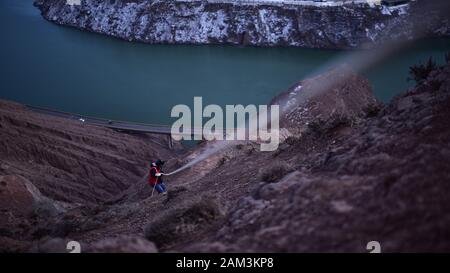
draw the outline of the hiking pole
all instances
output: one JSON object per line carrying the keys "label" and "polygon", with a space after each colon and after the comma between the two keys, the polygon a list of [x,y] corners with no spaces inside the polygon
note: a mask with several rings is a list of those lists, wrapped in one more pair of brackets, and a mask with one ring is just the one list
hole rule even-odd
{"label": "hiking pole", "polygon": [[155,188],[156,184],[155,186],[153,186],[151,197],[152,199],[153,195]]}

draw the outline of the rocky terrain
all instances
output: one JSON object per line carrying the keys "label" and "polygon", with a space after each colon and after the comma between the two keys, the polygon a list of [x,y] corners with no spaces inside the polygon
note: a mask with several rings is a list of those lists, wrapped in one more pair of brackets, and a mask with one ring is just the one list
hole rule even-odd
{"label": "rocky terrain", "polygon": [[372,6],[365,4],[349,4],[329,7],[319,6],[248,4],[241,4],[199,1],[178,1],[118,0],[113,1],[91,0],[82,0],[80,5],[67,6],[67,0],[36,0],[35,4],[47,20],[59,24],[108,35],[131,41],[137,41],[145,43],[192,44],[224,44],[262,46],[288,46],[318,48],[352,48],[364,46],[372,46],[388,39],[408,39],[426,36],[450,35],[450,24],[448,9],[428,2],[446,3],[444,1],[417,1],[406,7],[394,8],[383,6]]}
{"label": "rocky terrain", "polygon": [[[136,136],[83,124],[79,121],[67,120],[32,112],[22,105],[0,100],[0,201],[1,207],[0,236],[4,236],[23,239],[23,232],[28,233],[36,232],[35,228],[39,229],[39,224],[81,204],[87,206],[105,202],[116,196],[134,184],[141,182],[146,173],[146,166],[150,160],[160,157],[169,158],[174,157],[174,152],[169,150],[166,138],[142,135]],[[51,229],[44,222],[43,227]]]}
{"label": "rocky terrain", "polygon": [[310,132],[286,141],[281,151],[274,155],[274,160],[289,160],[294,167],[292,171],[279,172],[278,179],[273,178],[273,171],[268,173],[269,183],[256,184],[249,196],[242,198],[230,211],[225,225],[196,245],[184,246],[191,251],[220,251],[355,252],[364,251],[366,243],[372,240],[379,241],[386,252],[448,252],[450,248],[450,218],[446,212],[450,209],[447,199],[450,193],[450,175],[447,163],[450,157],[450,129],[449,125],[450,111],[450,66],[436,70],[419,86],[395,98],[390,104],[380,108],[371,106],[367,109],[365,117],[352,126],[349,120],[340,118],[314,122]]}
{"label": "rocky terrain", "polygon": [[[448,163],[450,156],[450,64],[434,70],[414,88],[398,96],[389,105],[383,105],[373,97],[367,80],[343,66],[321,75],[300,82],[272,101],[282,103],[296,99],[295,106],[283,114],[281,123],[287,132],[279,149],[273,152],[260,152],[258,143],[241,142],[230,145],[190,168],[166,179],[170,194],[153,196],[143,177],[146,171],[145,164],[150,158],[161,157],[169,160],[164,169],[171,171],[189,162],[217,143],[205,142],[187,152],[166,150],[163,140],[150,136],[130,135],[36,114],[19,105],[3,101],[0,107],[1,162],[0,195],[1,213],[0,246],[2,251],[65,252],[67,241],[79,241],[84,252],[154,252],[158,251],[231,252],[366,252],[366,243],[375,240],[381,242],[383,252],[450,251],[450,222],[448,197],[450,193]],[[336,83],[324,89],[315,83],[328,81]]]}

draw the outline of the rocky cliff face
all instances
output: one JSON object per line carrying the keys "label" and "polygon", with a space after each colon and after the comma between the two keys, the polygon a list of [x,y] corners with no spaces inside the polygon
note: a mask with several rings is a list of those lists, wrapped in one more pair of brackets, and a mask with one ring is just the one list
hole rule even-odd
{"label": "rocky cliff face", "polygon": [[374,96],[369,81],[363,77],[355,73],[346,65],[342,65],[321,75],[306,79],[292,86],[285,92],[277,96],[271,101],[270,105],[281,105],[282,115],[280,121],[280,126],[286,130],[287,134],[292,135],[298,135],[309,132],[311,127],[328,125],[332,127],[332,123],[340,122],[355,123],[366,117],[368,109],[380,107],[380,103]]}
{"label": "rocky cliff face", "polygon": [[311,128],[310,133],[295,137],[285,142],[275,160],[290,159],[295,171],[278,172],[278,178],[254,186],[252,193],[240,200],[237,205],[229,209],[229,216],[223,226],[202,243],[182,246],[187,251],[223,251],[352,252],[364,252],[367,242],[374,240],[380,241],[383,252],[446,252],[450,250],[450,219],[445,212],[450,209],[447,199],[450,195],[448,163],[450,156],[450,127],[448,121],[450,117],[450,64],[431,73],[426,81],[404,94],[398,96],[388,105],[377,110],[371,109],[359,124],[351,126],[345,122],[338,122],[331,126],[322,122]]}
{"label": "rocky cliff face", "polygon": [[[82,0],[80,6],[68,6],[65,0],[37,0],[36,4],[46,19],[55,23],[104,34],[128,40],[149,43],[190,44],[226,44],[264,46],[289,46],[319,48],[349,48],[373,45],[387,38],[397,38],[404,39],[414,37],[415,26],[411,21],[407,7],[393,10],[383,7],[373,7],[366,5],[351,5],[332,7],[325,7],[289,5],[280,6],[258,5],[236,5],[229,3],[208,3],[204,1],[176,1],[120,0],[111,1],[91,0]],[[428,34],[433,33],[441,35],[450,35],[449,22],[441,23],[442,20],[438,19],[440,23],[427,25],[423,31]],[[421,25],[430,17],[425,15],[427,11],[420,9]]]}

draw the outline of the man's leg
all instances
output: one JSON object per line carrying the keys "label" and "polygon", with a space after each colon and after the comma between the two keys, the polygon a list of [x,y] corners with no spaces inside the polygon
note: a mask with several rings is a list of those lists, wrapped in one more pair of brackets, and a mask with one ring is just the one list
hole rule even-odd
{"label": "man's leg", "polygon": [[159,193],[163,193],[165,191],[164,188],[161,187],[161,184],[157,184],[154,186],[155,188],[158,192]]}
{"label": "man's leg", "polygon": [[166,187],[164,183],[162,183],[160,184],[162,189],[163,189],[163,192],[166,192]]}

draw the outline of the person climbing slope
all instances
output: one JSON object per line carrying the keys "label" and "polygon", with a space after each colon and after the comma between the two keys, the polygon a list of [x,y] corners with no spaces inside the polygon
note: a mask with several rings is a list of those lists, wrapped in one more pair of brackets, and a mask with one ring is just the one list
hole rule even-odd
{"label": "person climbing slope", "polygon": [[149,184],[161,194],[165,195],[166,193],[167,195],[166,187],[162,179],[162,177],[164,174],[162,170],[162,166],[163,166],[165,162],[159,159],[155,161],[152,161],[151,164],[149,174]]}

